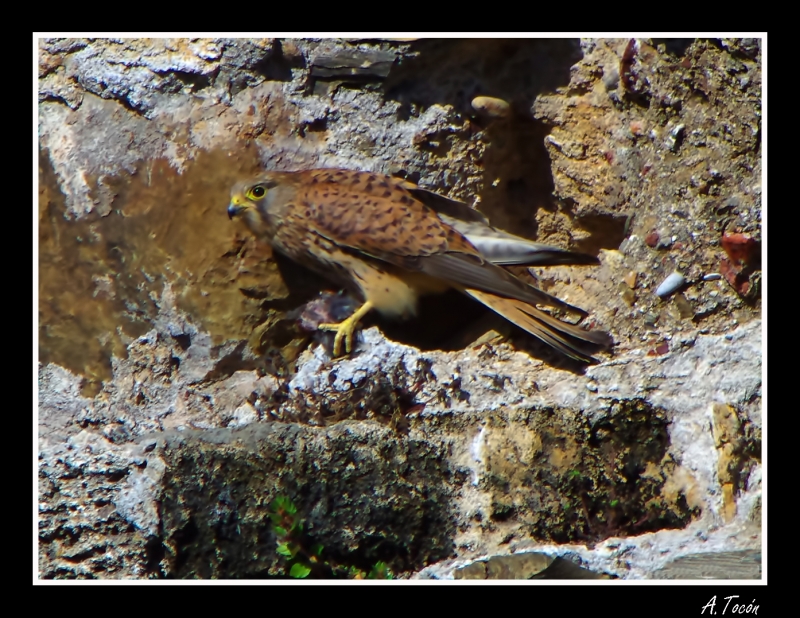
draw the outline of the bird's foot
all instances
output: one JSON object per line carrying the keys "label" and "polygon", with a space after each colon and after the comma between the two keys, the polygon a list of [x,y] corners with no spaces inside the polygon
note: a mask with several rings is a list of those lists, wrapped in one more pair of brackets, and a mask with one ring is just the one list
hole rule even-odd
{"label": "bird's foot", "polygon": [[335,331],[335,335],[333,349],[333,357],[340,357],[342,342],[344,341],[346,353],[351,354],[353,347],[353,342],[355,330],[361,318],[372,309],[372,305],[368,300],[355,312],[351,316],[340,323],[336,324],[323,323],[318,326],[319,330]]}

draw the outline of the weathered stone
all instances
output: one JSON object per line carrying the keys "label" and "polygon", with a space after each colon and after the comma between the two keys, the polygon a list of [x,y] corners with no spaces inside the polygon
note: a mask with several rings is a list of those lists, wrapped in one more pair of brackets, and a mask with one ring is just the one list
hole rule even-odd
{"label": "weathered stone", "polygon": [[[705,274],[723,271],[722,234],[740,234],[761,242],[761,46],[758,40],[474,40],[360,41],[210,39],[42,39],[39,44],[40,577],[260,577],[286,574],[265,512],[272,497],[289,494],[332,561],[366,571],[383,560],[400,576],[454,577],[454,565],[504,553],[536,552],[558,564],[626,578],[651,577],[668,563],[693,554],[756,551],[761,545],[761,340],[758,260],[748,266],[746,295]],[[338,290],[251,240],[225,217],[230,185],[260,170],[339,166],[394,173],[475,206],[497,226],[546,242],[598,254],[602,266],[536,269],[541,288],[593,312],[590,321],[614,334],[616,348],[600,365],[578,369],[518,332],[499,342],[508,329],[456,294],[422,300],[418,319],[396,324],[369,317],[354,356],[331,362],[326,336],[312,331],[320,290]],[[513,103],[515,113],[495,123],[476,116],[470,102],[484,92]],[[678,311],[651,292],[675,269],[692,282]],[[708,412],[716,401],[733,412],[713,425]],[[620,294],[620,285],[630,272],[636,272],[636,294]],[[485,578],[488,561],[462,573]]]}

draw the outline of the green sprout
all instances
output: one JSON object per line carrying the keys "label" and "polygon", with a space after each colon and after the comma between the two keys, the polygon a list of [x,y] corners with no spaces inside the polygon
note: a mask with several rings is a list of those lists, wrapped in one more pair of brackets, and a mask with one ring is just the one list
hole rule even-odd
{"label": "green sprout", "polygon": [[367,576],[367,579],[392,579],[393,576],[386,563],[379,560],[372,568]]}
{"label": "green sprout", "polygon": [[320,577],[346,577],[352,579],[392,579],[393,575],[385,562],[377,562],[367,573],[353,566],[347,567],[333,563],[323,557],[324,545],[312,542],[308,535],[303,534],[304,523],[295,504],[287,496],[277,496],[269,506],[269,515],[277,544],[276,552],[285,559],[289,577],[300,579],[311,576]]}

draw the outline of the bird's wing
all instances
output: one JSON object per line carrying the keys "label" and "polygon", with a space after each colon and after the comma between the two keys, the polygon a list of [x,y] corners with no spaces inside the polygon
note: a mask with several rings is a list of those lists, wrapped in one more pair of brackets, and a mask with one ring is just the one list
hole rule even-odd
{"label": "bird's wing", "polygon": [[421,188],[407,180],[391,179],[400,187],[408,191],[411,195],[436,212],[440,219],[457,230],[469,240],[487,260],[499,265],[545,266],[556,265],[596,265],[600,262],[595,256],[566,250],[529,240],[498,229],[491,226],[487,218],[479,211],[470,207],[464,203]]}
{"label": "bird's wing", "polygon": [[466,222],[471,222],[489,227],[489,221],[481,212],[460,201],[449,198],[428,190],[423,189],[408,181],[398,179],[397,185],[405,189],[414,197],[437,213],[441,218],[448,218],[453,222],[459,221]]}
{"label": "bird's wing", "polygon": [[585,315],[585,311],[525,283],[483,257],[478,249],[455,228],[447,224],[432,210],[414,197],[402,186],[383,175],[341,170],[315,170],[312,178],[298,196],[296,208],[302,213],[305,225],[316,233],[339,246],[360,252],[412,271],[421,272],[462,289],[475,289],[529,303],[546,305]]}
{"label": "bird's wing", "polygon": [[[519,279],[501,267],[485,259],[475,247],[457,230],[446,225],[448,244],[447,251],[416,259],[415,268],[431,276],[442,279],[465,289],[475,289],[505,297],[512,298],[534,305],[539,304],[566,310],[583,316],[588,315],[586,311],[565,302]],[[409,265],[413,260],[405,260]]]}
{"label": "bird's wing", "polygon": [[467,222],[456,220],[451,221],[445,216],[440,215],[441,219],[456,229],[474,245],[487,260],[499,265],[541,266],[564,265],[596,265],[600,263],[596,257],[588,254],[566,250],[529,240],[479,223]]}

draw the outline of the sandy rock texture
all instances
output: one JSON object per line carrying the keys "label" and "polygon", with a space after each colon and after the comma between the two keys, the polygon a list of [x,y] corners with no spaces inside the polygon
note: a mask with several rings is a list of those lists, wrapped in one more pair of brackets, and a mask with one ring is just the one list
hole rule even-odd
{"label": "sandy rock texture", "polygon": [[[381,561],[399,578],[760,578],[762,490],[761,219],[761,41],[757,39],[491,39],[483,40],[137,39],[40,39],[39,49],[39,576],[43,578],[256,578],[288,576],[289,560],[277,551],[281,534],[270,517],[277,497],[288,497],[297,508],[304,547],[322,544],[317,574],[366,572]],[[331,360],[329,333],[314,332],[316,323],[344,318],[358,305],[319,277],[273,254],[225,214],[231,185],[258,170],[342,167],[394,174],[479,208],[500,229],[599,256],[601,266],[535,269],[541,288],[591,312],[586,324],[612,332],[615,346],[590,367],[573,363],[456,293],[422,300],[419,317],[401,324],[368,315],[352,357]]]}

